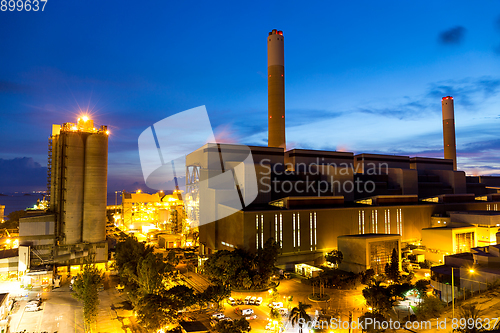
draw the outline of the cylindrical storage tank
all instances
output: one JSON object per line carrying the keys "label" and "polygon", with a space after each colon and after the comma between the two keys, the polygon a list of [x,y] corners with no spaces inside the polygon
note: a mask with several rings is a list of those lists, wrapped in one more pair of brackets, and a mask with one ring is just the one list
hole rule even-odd
{"label": "cylindrical storage tank", "polygon": [[108,137],[105,132],[91,133],[87,138],[85,148],[85,171],[84,194],[83,231],[83,242],[95,243],[105,241],[107,185],[107,173]]}
{"label": "cylindrical storage tank", "polygon": [[81,242],[82,234],[82,217],[83,201],[84,157],[84,143],[82,133],[76,132],[64,132],[60,135],[59,140],[63,139],[62,144],[63,163],[62,170],[62,180],[64,184],[61,201],[62,205],[62,231],[64,234],[64,244],[76,244]]}

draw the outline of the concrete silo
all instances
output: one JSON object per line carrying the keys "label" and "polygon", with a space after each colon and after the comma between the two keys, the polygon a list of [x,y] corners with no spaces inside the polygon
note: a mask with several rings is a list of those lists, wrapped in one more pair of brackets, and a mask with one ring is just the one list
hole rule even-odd
{"label": "concrete silo", "polygon": [[85,146],[85,163],[83,209],[83,242],[93,243],[105,241],[106,211],[107,183],[107,166],[108,144],[108,136],[104,128],[96,133],[90,134],[87,138]]}
{"label": "concrete silo", "polygon": [[92,120],[86,117],[78,118],[78,123],[65,123],[61,125],[54,125],[49,145],[50,175],[50,210],[56,214],[56,225],[55,230],[56,244],[60,246],[73,245],[85,243],[97,243],[105,241],[106,208],[107,174],[107,158],[108,132],[106,126],[102,126],[98,129],[95,128]]}

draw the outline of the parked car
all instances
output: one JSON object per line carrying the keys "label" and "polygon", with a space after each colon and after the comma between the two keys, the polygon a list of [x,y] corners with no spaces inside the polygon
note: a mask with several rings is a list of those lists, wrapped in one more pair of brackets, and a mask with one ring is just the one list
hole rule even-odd
{"label": "parked car", "polygon": [[257,315],[254,314],[255,315],[248,316],[244,318],[247,320],[253,320],[257,319]]}
{"label": "parked car", "polygon": [[278,310],[281,316],[284,317],[288,317],[288,309],[286,308],[279,308]]}
{"label": "parked car", "polygon": [[254,314],[254,310],[252,309],[242,309],[241,311],[241,315],[244,316],[248,316]]}
{"label": "parked car", "polygon": [[250,299],[249,304],[254,305],[256,301],[256,298],[258,297],[254,296]]}
{"label": "parked car", "polygon": [[32,312],[32,311],[36,311],[40,310],[41,302],[40,298],[35,300],[29,300],[25,307],[25,311]]}
{"label": "parked car", "polygon": [[255,302],[255,305],[261,305],[263,300],[263,299],[262,297],[258,297]]}
{"label": "parked car", "polygon": [[284,278],[286,279],[290,279],[291,278],[291,274],[289,272],[285,272],[284,274]]}
{"label": "parked car", "polygon": [[268,306],[272,308],[277,309],[283,308],[283,303],[281,302],[273,302],[268,305]]}
{"label": "parked car", "polygon": [[236,300],[235,302],[234,298],[230,297],[228,298],[228,302],[231,306],[235,306],[236,304]]}
{"label": "parked car", "polygon": [[245,296],[244,303],[245,304],[247,305],[250,304],[249,302],[251,298],[251,296],[247,296],[246,298]]}
{"label": "parked car", "polygon": [[222,313],[214,313],[212,316],[212,318],[214,318],[218,320],[220,320],[224,318],[226,316]]}
{"label": "parked car", "polygon": [[244,304],[243,300],[240,298],[236,300],[237,305],[241,305]]}

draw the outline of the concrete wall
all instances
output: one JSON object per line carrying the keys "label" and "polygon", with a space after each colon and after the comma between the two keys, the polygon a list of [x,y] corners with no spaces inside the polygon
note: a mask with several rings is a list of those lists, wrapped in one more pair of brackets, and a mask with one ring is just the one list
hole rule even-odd
{"label": "concrete wall", "polygon": [[361,238],[339,237],[338,240],[338,246],[344,257],[343,261],[339,266],[340,269],[357,273],[366,270],[369,265],[369,259],[367,251],[367,238]]}

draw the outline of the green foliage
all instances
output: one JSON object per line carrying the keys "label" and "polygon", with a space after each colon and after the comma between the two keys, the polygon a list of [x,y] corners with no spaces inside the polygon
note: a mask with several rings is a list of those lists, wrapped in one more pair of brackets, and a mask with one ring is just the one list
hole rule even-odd
{"label": "green foliage", "polygon": [[[376,312],[366,312],[366,313],[362,315],[359,319],[360,323],[364,323],[367,318],[371,318],[374,319],[370,322],[374,323],[376,321],[380,323],[381,323],[388,320],[380,313]],[[371,325],[364,324],[362,332],[376,333],[380,333],[386,331],[378,327],[378,325],[371,324]]]}
{"label": "green foliage", "polygon": [[368,269],[362,273],[362,278],[361,283],[362,283],[366,285],[370,285],[372,282],[372,280],[375,276],[375,272],[372,268]]}
{"label": "green foliage", "polygon": [[339,250],[333,250],[325,255],[325,260],[333,265],[337,268],[339,264],[343,261],[343,255],[341,251]]}
{"label": "green foliage", "polygon": [[214,283],[238,289],[258,289],[267,287],[269,284],[269,280],[273,273],[274,267],[279,251],[279,245],[271,238],[264,244],[264,248],[259,250],[256,255],[242,249],[236,249],[232,251],[223,250],[219,251],[210,257],[204,264],[203,268],[205,273],[210,279]]}
{"label": "green foliage", "polygon": [[132,236],[128,236],[122,241],[116,244],[116,265],[120,275],[121,281],[134,290],[138,288],[138,283],[137,270],[138,264],[141,259],[146,257],[148,253],[152,253],[154,249],[150,246],[148,246],[143,242],[138,242],[136,238]]}
{"label": "green foliage", "polygon": [[90,328],[98,314],[99,299],[98,296],[98,285],[102,282],[103,278],[101,271],[93,264],[87,262],[83,267],[83,271],[78,274],[73,285],[74,297],[83,302],[83,310],[84,320],[86,327]]}
{"label": "green foliage", "polygon": [[229,288],[227,288],[224,286],[219,284],[219,285],[215,284],[217,285],[210,285],[204,292],[200,294],[200,298],[204,300],[206,302],[211,302],[216,303],[219,307],[221,302],[225,299],[229,297],[230,297],[231,293]]}
{"label": "green foliage", "polygon": [[137,283],[140,294],[159,294],[164,288],[164,284],[163,282],[167,275],[172,269],[172,267],[163,262],[161,255],[159,255],[149,252],[145,258],[140,258],[137,265]]}
{"label": "green foliage", "polygon": [[400,284],[401,283],[405,283],[410,284],[412,281],[415,275],[413,272],[411,272],[407,274],[402,274],[399,279]]}
{"label": "green foliage", "polygon": [[[463,317],[466,321],[466,323],[469,323],[469,320],[474,323],[476,323],[476,320],[481,317],[481,313],[482,311],[478,308],[476,302],[471,304],[466,304],[460,307],[459,315],[458,318],[462,319]],[[475,325],[466,325],[465,329],[460,326],[452,332],[470,333],[474,333],[482,331],[480,328]]]}
{"label": "green foliage", "polygon": [[26,211],[22,210],[18,210],[12,212],[7,215],[7,220],[18,224],[19,223],[19,219],[26,216],[27,215]]}
{"label": "green foliage", "polygon": [[203,304],[203,299],[190,288],[182,285],[176,285],[168,290],[168,286],[175,284],[176,275],[174,271],[174,265],[177,261],[174,250],[169,252],[165,262],[162,256],[153,253],[153,247],[147,246],[142,242],[138,242],[136,238],[128,236],[116,246],[116,263],[122,281],[127,284],[134,305],[134,309],[137,314],[138,322],[149,331],[155,332],[169,324],[177,324],[179,317],[177,312],[196,303]]}
{"label": "green foliage", "polygon": [[391,258],[390,263],[387,263],[385,267],[385,273],[389,279],[390,279],[396,283],[399,282],[401,275],[400,276],[399,263],[399,256],[396,250],[397,249],[393,249],[391,256]]}
{"label": "green foliage", "polygon": [[373,313],[385,313],[391,309],[395,301],[393,297],[394,296],[393,291],[390,287],[385,287],[380,285],[380,281],[376,281],[375,284],[369,287],[362,290],[362,293],[365,298],[367,305],[373,308]]}
{"label": "green foliage", "polygon": [[270,312],[269,317],[271,320],[281,321],[282,317],[280,313],[277,309],[273,308],[270,308]]}
{"label": "green foliage", "polygon": [[241,318],[241,319],[233,321],[223,320],[219,321],[215,327],[215,330],[220,333],[236,333],[249,332],[250,330],[250,325],[248,321],[244,318]]}
{"label": "green foliage", "polygon": [[341,271],[337,269],[333,269],[325,268],[323,272],[320,273],[319,277],[311,278],[307,281],[310,283],[319,286],[321,281],[322,285],[326,287],[342,289],[354,289],[362,283],[363,277],[363,273],[356,274],[351,272],[347,272]]}
{"label": "green foliage", "polygon": [[421,279],[422,280],[418,280],[415,284],[415,287],[417,290],[421,298],[425,296],[426,295],[427,287],[430,283],[430,281],[429,280]]}
{"label": "green foliage", "polygon": [[407,293],[415,287],[413,285],[409,283],[401,283],[397,284],[393,284],[387,287],[388,290],[390,295],[393,296],[404,298]]}
{"label": "green foliage", "polygon": [[439,317],[443,310],[445,305],[441,300],[433,296],[423,296],[422,301],[416,309],[415,312],[418,318],[423,320],[426,319]]}
{"label": "green foliage", "polygon": [[292,326],[295,326],[298,322],[299,326],[299,332],[302,332],[302,325],[299,321],[300,318],[304,319],[306,323],[307,322],[311,321],[311,317],[307,314],[307,310],[312,307],[310,306],[312,305],[300,302],[299,302],[297,307],[294,307],[290,312],[289,321],[291,322]]}
{"label": "green foliage", "polygon": [[427,260],[425,260],[418,265],[423,269],[427,269],[431,268],[431,263],[430,261],[426,259]]}

